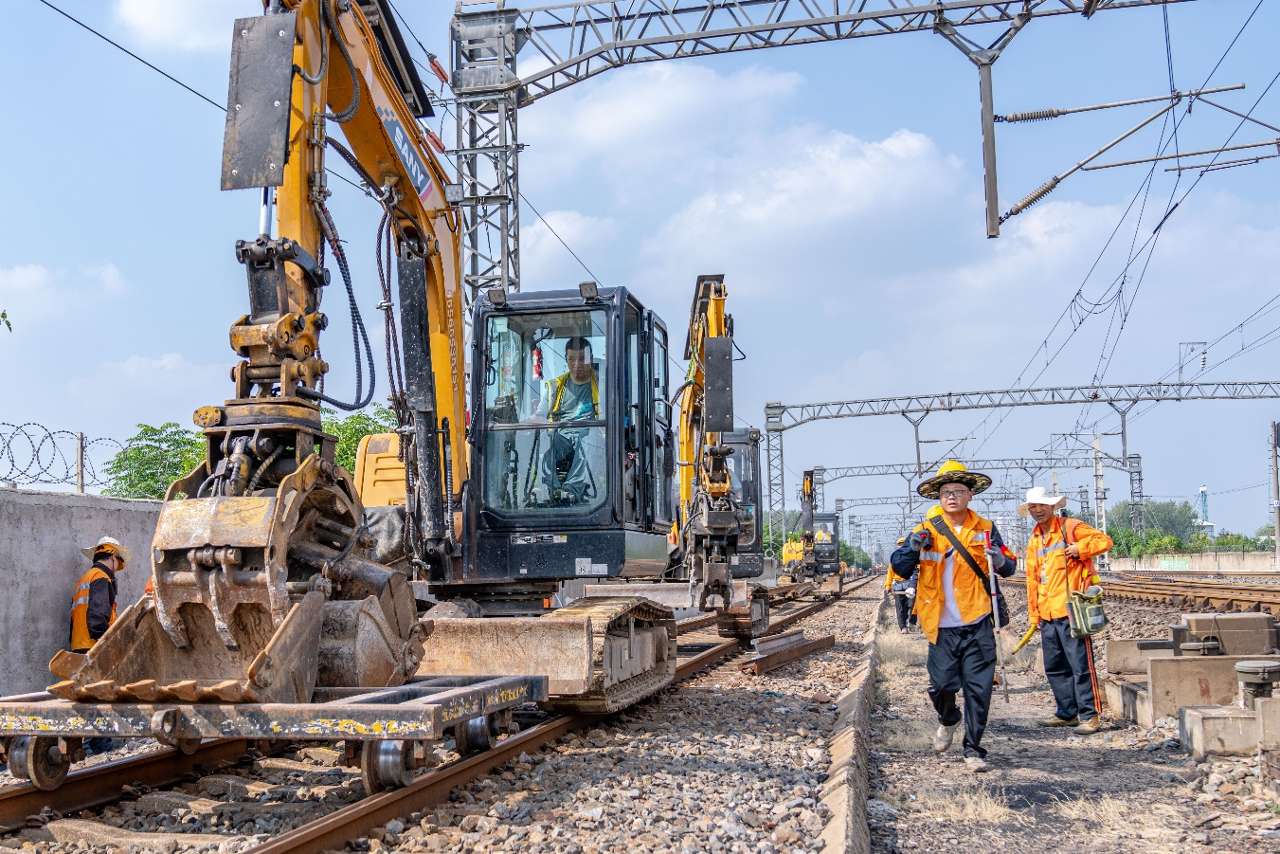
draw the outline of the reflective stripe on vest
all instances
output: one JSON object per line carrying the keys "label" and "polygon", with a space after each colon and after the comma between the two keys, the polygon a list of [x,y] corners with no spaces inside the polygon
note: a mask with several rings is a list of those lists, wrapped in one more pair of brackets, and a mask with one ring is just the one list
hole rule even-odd
{"label": "reflective stripe on vest", "polygon": [[[569,373],[565,372],[556,379],[556,389],[549,415],[554,418],[559,411],[566,386],[570,377]],[[595,417],[599,418],[599,392],[597,376],[593,368],[591,380],[591,388],[593,411]]]}
{"label": "reflective stripe on vest", "polygon": [[1061,541],[1044,548],[1041,548],[1038,552],[1039,557],[1043,558],[1050,553],[1055,551],[1065,549],[1065,542],[1061,542]]}

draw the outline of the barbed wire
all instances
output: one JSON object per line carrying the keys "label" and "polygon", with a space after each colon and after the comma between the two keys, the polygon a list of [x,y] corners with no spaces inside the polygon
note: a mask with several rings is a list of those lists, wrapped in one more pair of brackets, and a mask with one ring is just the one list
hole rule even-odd
{"label": "barbed wire", "polygon": [[[10,483],[18,486],[33,485],[78,485],[81,477],[81,463],[80,444],[83,434],[68,430],[54,430],[35,422],[19,424],[0,422],[0,483]],[[83,483],[85,487],[101,487],[107,484],[103,471],[108,461],[125,447],[117,439],[83,437]]]}

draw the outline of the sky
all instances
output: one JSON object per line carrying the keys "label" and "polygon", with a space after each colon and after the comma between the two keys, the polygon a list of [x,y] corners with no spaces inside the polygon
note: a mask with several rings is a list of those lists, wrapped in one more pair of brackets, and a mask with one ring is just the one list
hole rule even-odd
{"label": "sky", "polygon": [[[1006,224],[1000,239],[985,239],[976,70],[938,35],[920,33],[635,66],[614,70],[526,107],[520,114],[522,192],[546,219],[522,209],[524,290],[572,287],[585,278],[629,287],[679,335],[697,274],[724,273],[744,361],[736,364],[737,417],[759,427],[765,401],[803,402],[1010,387],[1151,381],[1177,373],[1179,342],[1209,341],[1204,380],[1273,379],[1280,319],[1280,159],[1199,176],[1137,166],[1073,174],[1045,200]],[[11,81],[0,123],[0,300],[15,328],[0,335],[0,422],[28,422],[124,440],[138,423],[188,422],[192,409],[230,396],[228,326],[246,310],[245,287],[233,242],[256,233],[257,196],[217,189],[224,114],[33,0],[8,0],[0,74]],[[994,66],[997,114],[1165,95],[1169,89],[1244,83],[1248,88],[1212,97],[1246,113],[1279,71],[1280,2],[1265,2],[1224,58],[1255,0],[1202,0],[1167,7],[1157,8],[1032,20]],[[1268,422],[1280,414],[1277,401],[1166,403],[1130,419],[1129,451],[1143,455],[1146,493],[1157,498],[1192,499],[1205,484],[1213,523],[1251,533],[1270,519]],[[54,0],[60,6],[216,101],[224,100],[232,19],[261,9],[253,0]],[[1002,210],[1155,111],[1150,104],[997,128]],[[1063,406],[930,415],[920,427],[926,440],[969,438],[957,453],[973,458],[1033,455],[1056,433],[1117,429],[1111,412]],[[912,461],[915,452],[909,423],[890,417],[821,422],[786,432],[788,492],[804,468]],[[358,297],[369,319],[378,300],[371,249],[377,214],[372,202],[340,184],[332,206],[354,263]],[[396,0],[418,38],[447,64],[450,0]],[[1179,151],[1222,146],[1239,120],[1201,103],[1178,126]],[[324,344],[331,392],[353,386],[345,307],[329,303],[332,323]],[[1168,131],[1158,119],[1097,162],[1150,157]],[[864,478],[831,484],[826,499],[903,493],[901,478]],[[1258,104],[1254,116],[1280,126],[1279,83]],[[1239,129],[1234,143],[1274,139],[1278,132],[1254,125]],[[1057,471],[1057,483],[1074,494],[1092,472]],[[1106,480],[1112,501],[1128,496],[1128,479],[1113,471]],[[431,121],[446,141],[456,133],[448,117]],[[997,483],[1024,489],[1027,478],[996,473]],[[589,273],[562,247],[551,228],[578,254]],[[951,445],[926,444],[926,461]],[[1121,283],[1126,313],[1113,310]],[[1200,373],[1198,355],[1183,372]]]}

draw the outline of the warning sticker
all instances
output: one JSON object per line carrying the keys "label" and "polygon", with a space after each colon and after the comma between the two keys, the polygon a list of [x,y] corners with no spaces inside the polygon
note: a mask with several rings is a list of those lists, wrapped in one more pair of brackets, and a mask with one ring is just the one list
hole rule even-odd
{"label": "warning sticker", "polygon": [[586,557],[580,557],[575,559],[575,576],[604,576],[608,574],[608,569],[607,564],[601,563],[592,563],[590,558]]}

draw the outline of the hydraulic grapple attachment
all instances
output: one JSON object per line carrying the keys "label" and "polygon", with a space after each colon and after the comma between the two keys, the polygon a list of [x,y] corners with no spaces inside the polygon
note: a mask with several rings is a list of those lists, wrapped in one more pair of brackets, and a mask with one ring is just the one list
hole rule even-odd
{"label": "hydraulic grapple attachment", "polygon": [[345,473],[312,455],[282,481],[274,495],[174,498],[176,492],[197,494],[205,466],[174,486],[161,510],[152,549],[154,592],[126,610],[86,655],[59,654],[49,668],[63,679],[49,690],[62,699],[100,702],[305,703],[317,687],[380,687],[400,684],[416,670],[425,626],[418,624],[412,588],[403,574],[357,556],[360,505]]}

